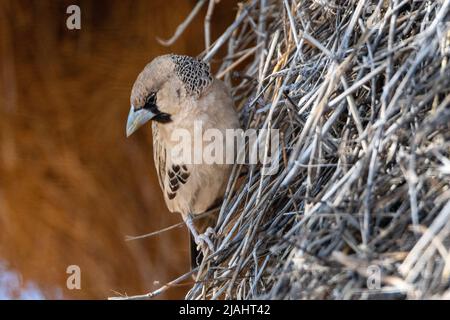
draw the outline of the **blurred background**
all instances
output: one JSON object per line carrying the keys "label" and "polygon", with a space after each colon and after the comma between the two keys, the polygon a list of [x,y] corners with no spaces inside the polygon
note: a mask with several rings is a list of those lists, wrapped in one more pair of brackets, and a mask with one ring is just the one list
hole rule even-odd
{"label": "blurred background", "polygon": [[[147,239],[125,242],[124,235],[137,235],[149,233],[181,221],[180,215],[167,212],[155,174],[151,146],[151,131],[149,125],[127,140],[124,133],[131,87],[137,75],[154,56],[172,52],[180,54],[197,55],[204,49],[203,23],[206,7],[199,14],[181,38],[171,47],[160,46],[155,37],[169,38],[195,5],[195,0],[86,0],[82,1],[48,0],[0,0],[0,299],[36,298],[100,299],[119,294],[141,294],[153,290],[189,270],[187,230],[183,227]],[[216,6],[212,26],[212,40],[221,35],[236,14],[236,1],[223,0]],[[73,3],[81,7],[81,30],[68,30],[66,26],[66,8]],[[81,269],[81,290],[68,290],[66,267],[77,264]],[[191,283],[170,290],[159,298],[182,298]]]}

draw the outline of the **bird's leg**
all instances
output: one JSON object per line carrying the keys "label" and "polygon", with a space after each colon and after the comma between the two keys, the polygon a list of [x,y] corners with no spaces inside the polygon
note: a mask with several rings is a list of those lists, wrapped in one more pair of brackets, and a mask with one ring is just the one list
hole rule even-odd
{"label": "bird's leg", "polygon": [[191,233],[194,238],[195,243],[199,246],[196,248],[199,248],[203,250],[201,251],[206,251],[206,246],[211,250],[209,251],[214,252],[214,247],[212,242],[210,238],[209,237],[210,234],[213,234],[213,230],[209,227],[204,234],[199,235],[197,232],[193,223],[192,216],[189,214],[187,217],[185,222]]}

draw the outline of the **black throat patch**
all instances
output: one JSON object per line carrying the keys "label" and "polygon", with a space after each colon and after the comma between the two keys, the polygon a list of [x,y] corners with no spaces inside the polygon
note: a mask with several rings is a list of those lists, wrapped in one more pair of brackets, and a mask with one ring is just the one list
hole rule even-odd
{"label": "black throat patch", "polygon": [[162,112],[158,109],[158,107],[156,103],[156,95],[152,94],[147,98],[147,102],[142,108],[149,111],[155,115],[155,116],[151,119],[160,123],[168,123],[172,121],[171,116],[170,114]]}
{"label": "black throat patch", "polygon": [[171,115],[167,113],[159,112],[160,113],[156,113],[156,115],[152,120],[156,121],[160,123],[168,123],[172,122]]}
{"label": "black throat patch", "polygon": [[166,113],[160,111],[156,105],[152,105],[151,108],[144,108],[147,110],[151,111],[151,112],[156,115],[151,119],[155,121],[156,121],[160,123],[168,123],[172,121],[171,116],[170,114]]}

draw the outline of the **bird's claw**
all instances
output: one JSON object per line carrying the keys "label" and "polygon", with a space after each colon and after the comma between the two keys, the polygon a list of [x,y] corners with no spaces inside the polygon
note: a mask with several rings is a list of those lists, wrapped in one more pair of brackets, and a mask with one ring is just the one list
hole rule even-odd
{"label": "bird's claw", "polygon": [[209,226],[205,232],[205,233],[198,235],[198,236],[196,240],[197,246],[197,250],[202,250],[204,253],[208,247],[212,253],[213,251],[214,253],[214,246],[209,236],[214,234],[214,230],[211,228]]}

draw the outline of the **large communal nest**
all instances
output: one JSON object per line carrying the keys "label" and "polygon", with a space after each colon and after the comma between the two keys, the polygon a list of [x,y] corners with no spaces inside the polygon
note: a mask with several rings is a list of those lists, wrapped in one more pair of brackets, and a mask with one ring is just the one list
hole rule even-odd
{"label": "large communal nest", "polygon": [[[279,154],[280,169],[276,175],[261,175],[261,166],[236,166],[216,226],[215,251],[206,256],[199,267],[196,282],[187,295],[187,299],[297,299],[450,298],[450,69],[448,63],[450,52],[449,0],[425,1],[310,0],[258,1],[241,2],[234,24],[201,55],[207,61],[214,61],[219,48],[225,48],[226,52],[216,75],[230,85],[245,126],[252,128],[275,128],[280,130],[281,146]],[[214,2],[210,0],[208,14],[214,9]]]}

